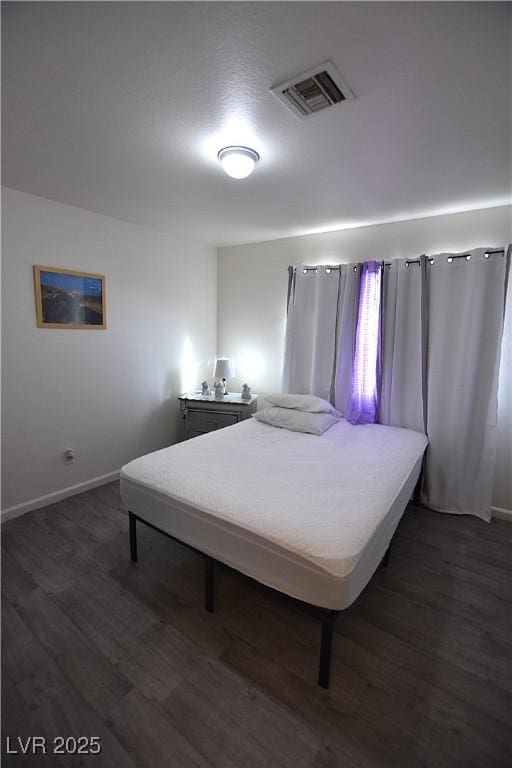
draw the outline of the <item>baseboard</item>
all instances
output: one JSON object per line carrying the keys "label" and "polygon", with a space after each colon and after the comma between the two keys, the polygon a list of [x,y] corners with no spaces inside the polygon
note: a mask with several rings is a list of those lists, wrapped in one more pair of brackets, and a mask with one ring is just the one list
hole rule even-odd
{"label": "baseboard", "polygon": [[1,518],[2,522],[18,517],[30,511],[44,507],[64,499],[94,488],[114,481],[119,478],[119,471],[115,471],[91,479],[66,488],[5,509],[1,511]]}
{"label": "baseboard", "polygon": [[512,510],[510,510],[503,508],[493,506],[491,507],[492,517],[510,522],[512,522]]}

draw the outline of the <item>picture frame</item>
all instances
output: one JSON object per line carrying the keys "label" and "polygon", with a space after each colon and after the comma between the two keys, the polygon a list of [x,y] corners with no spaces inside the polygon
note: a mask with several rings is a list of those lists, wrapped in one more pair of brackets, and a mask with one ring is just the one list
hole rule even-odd
{"label": "picture frame", "polygon": [[106,277],[102,275],[68,269],[38,265],[33,266],[37,328],[100,330],[106,329],[106,294],[105,289]]}

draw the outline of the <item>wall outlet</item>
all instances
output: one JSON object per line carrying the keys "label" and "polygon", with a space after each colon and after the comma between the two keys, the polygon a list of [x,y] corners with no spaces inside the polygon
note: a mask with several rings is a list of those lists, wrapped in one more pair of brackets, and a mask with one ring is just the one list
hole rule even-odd
{"label": "wall outlet", "polygon": [[64,460],[67,465],[72,464],[73,464],[75,460],[75,456],[74,451],[73,449],[66,449],[64,452]]}

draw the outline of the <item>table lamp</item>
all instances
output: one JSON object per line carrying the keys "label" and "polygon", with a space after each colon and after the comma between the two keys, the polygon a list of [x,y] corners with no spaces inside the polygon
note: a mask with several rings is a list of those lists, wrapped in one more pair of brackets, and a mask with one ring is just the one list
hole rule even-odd
{"label": "table lamp", "polygon": [[230,358],[223,357],[219,357],[216,359],[216,363],[214,371],[214,379],[223,379],[224,389],[224,394],[228,394],[226,382],[227,379],[231,378],[235,375],[234,371],[234,367],[231,362]]}

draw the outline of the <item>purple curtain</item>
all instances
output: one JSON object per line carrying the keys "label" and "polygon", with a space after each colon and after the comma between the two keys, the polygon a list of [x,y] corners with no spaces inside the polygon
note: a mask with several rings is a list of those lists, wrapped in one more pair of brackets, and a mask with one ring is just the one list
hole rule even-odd
{"label": "purple curtain", "polygon": [[380,379],[381,311],[381,288],[382,262],[371,261],[363,263],[360,278],[358,312],[355,350],[350,395],[345,415],[346,419],[353,424],[376,423],[378,414],[378,383]]}

